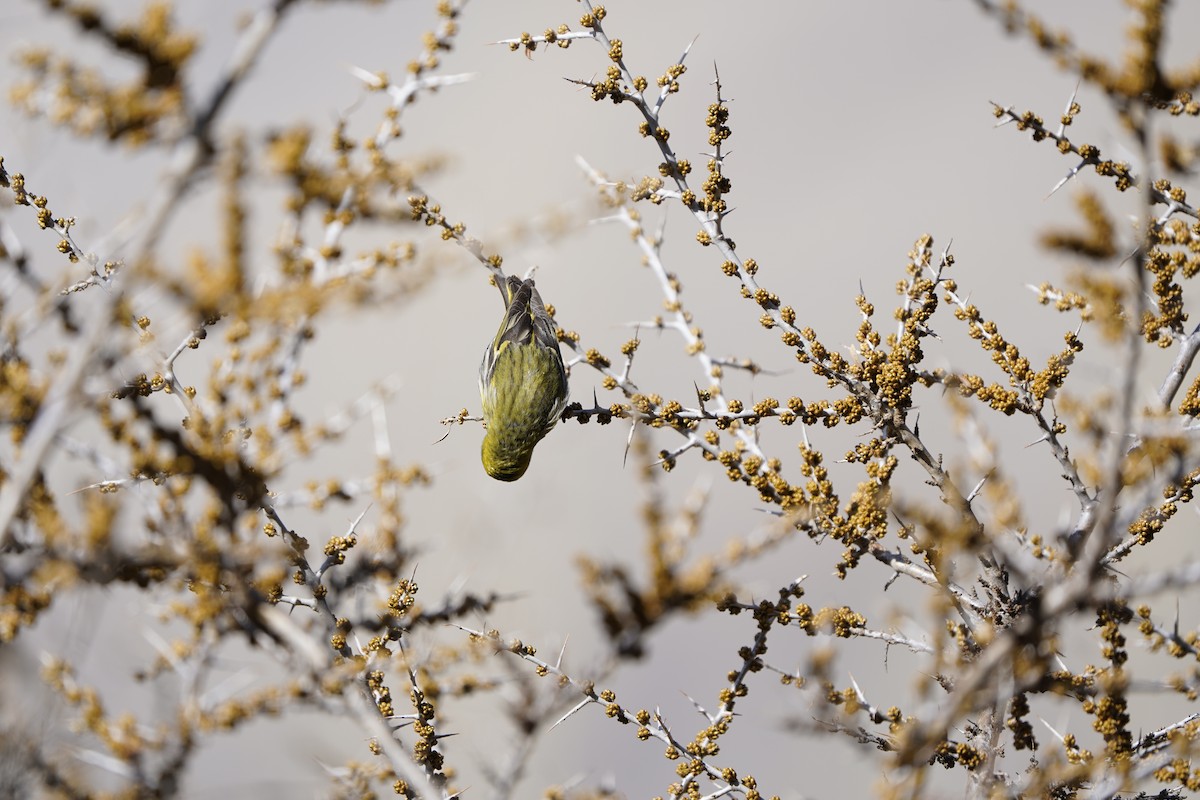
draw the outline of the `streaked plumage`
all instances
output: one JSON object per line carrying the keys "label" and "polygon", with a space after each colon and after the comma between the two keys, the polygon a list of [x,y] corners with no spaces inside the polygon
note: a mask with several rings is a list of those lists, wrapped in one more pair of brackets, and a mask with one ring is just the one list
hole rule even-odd
{"label": "streaked plumage", "polygon": [[486,349],[480,368],[480,391],[486,431],[482,446],[482,462],[487,473],[498,480],[513,481],[521,477],[528,467],[534,447],[557,423],[567,403],[568,391],[567,377],[553,323],[532,280],[510,276],[500,288],[506,307],[505,316],[493,341]]}

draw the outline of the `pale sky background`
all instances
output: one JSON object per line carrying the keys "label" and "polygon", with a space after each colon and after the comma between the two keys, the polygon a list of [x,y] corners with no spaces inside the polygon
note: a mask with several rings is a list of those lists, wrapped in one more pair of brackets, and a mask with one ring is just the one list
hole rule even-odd
{"label": "pale sky background", "polygon": [[[965,0],[751,3],[611,0],[605,28],[624,43],[625,62],[654,81],[694,38],[680,92],[664,112],[676,152],[692,159],[700,185],[714,61],[730,103],[731,232],[741,254],[759,260],[763,285],[780,295],[831,346],[852,345],[859,318],[852,299],[862,283],[885,330],[913,240],[928,231],[940,247],[953,239],[958,284],[1038,363],[1057,350],[1076,320],[1039,307],[1025,284],[1060,283],[1066,261],[1048,258],[1035,246],[1038,232],[1075,220],[1071,188],[1046,197],[1073,162],[1009,127],[995,130],[989,100],[1057,119],[1076,85],[1024,39],[1005,36],[999,24]],[[437,279],[413,303],[328,318],[304,358],[310,382],[298,403],[311,420],[333,414],[390,375],[404,387],[387,411],[398,461],[426,464],[435,485],[408,494],[409,537],[422,550],[418,577],[431,604],[450,582],[520,594],[485,622],[552,655],[568,637],[567,666],[583,674],[597,646],[595,621],[577,589],[576,554],[637,564],[642,552],[637,469],[622,466],[626,427],[566,424],[539,446],[528,476],[512,485],[491,481],[479,467],[479,427],[457,429],[442,443],[439,420],[464,407],[477,411],[476,365],[501,313],[495,290],[466,252],[407,226],[384,237],[413,240],[441,265]],[[563,323],[614,359],[633,323],[658,314],[662,298],[621,226],[585,224],[602,214],[574,161],[577,154],[611,176],[633,179],[656,171],[658,149],[638,136],[635,110],[596,102],[563,78],[589,79],[605,72],[606,53],[589,41],[525,57],[491,42],[579,20],[580,6],[571,0],[479,0],[467,6],[443,73],[476,72],[475,80],[424,97],[404,115],[405,136],[390,152],[415,157],[444,152],[450,168],[424,183],[450,216],[502,250],[510,272],[538,264],[538,286]],[[309,122],[323,143],[334,120],[362,96],[349,65],[400,75],[434,21],[432,1],[403,0],[387,4],[302,4],[292,12],[225,114],[223,126],[259,129]],[[80,144],[45,123],[20,117],[0,108],[0,155],[79,222],[78,240],[98,239],[139,206],[163,165],[160,157],[95,143]],[[188,774],[190,798],[325,797],[324,766],[368,756],[357,728],[330,731],[327,718],[296,715],[211,740]],[[763,675],[739,709],[752,723],[726,738],[721,758],[783,797],[860,796],[885,781],[868,752],[848,738],[798,737],[782,730],[787,718],[810,719],[808,703]],[[779,375],[730,379],[730,397],[828,397],[826,390],[757,322],[758,312],[719,271],[719,253],[695,245],[695,223],[679,208],[645,206],[647,221],[667,220],[665,257],[715,355],[751,356]],[[630,708],[661,706],[679,736],[690,740],[698,722],[685,693],[710,708],[753,623],[709,613],[661,631],[645,661],[623,668],[607,683]],[[663,794],[674,773],[660,752],[590,707],[544,737],[519,797],[534,797],[545,785],[608,776],[629,798]],[[757,600],[804,573],[814,605],[854,604],[878,627],[903,626],[902,610],[926,598],[901,582],[883,595],[884,571],[867,564],[843,584],[830,575],[842,548],[796,542],[736,573]],[[145,596],[116,592],[61,606],[17,645],[25,668],[85,630],[95,637],[82,660],[97,685],[124,686],[107,651],[130,615],[145,613]],[[712,483],[712,509],[695,548],[706,554],[768,522],[754,494],[690,454],[662,484],[677,502],[695,486]],[[1050,532],[1072,508],[1052,460],[1028,425],[1007,422],[992,430],[1030,503],[1030,520]],[[1115,0],[1040,3],[1039,13],[1088,51],[1118,59],[1128,11]],[[177,4],[182,26],[204,36],[192,87],[203,95],[236,41],[235,21],[257,3],[195,0]],[[700,374],[675,335],[644,332],[633,380],[686,403]],[[113,63],[31,2],[8,0],[0,10],[0,43],[7,54],[20,45],[50,43],[98,63]],[[471,762],[502,758],[507,734],[477,705],[475,715],[450,715],[448,759],[467,772],[468,798],[491,796]],[[904,696],[921,663],[906,653],[854,641],[852,676],[884,707]],[[370,427],[362,427],[329,455],[286,476],[280,489],[299,487],[308,476],[357,475],[370,460]],[[1117,158],[1132,158],[1102,98],[1084,87],[1074,136]],[[945,311],[928,362],[999,376]],[[164,254],[213,243],[213,195],[204,191],[176,221]],[[1180,64],[1200,23],[1200,7],[1177,3],[1169,50]],[[278,188],[265,181],[254,229],[260,260],[275,233]],[[814,639],[776,632],[770,660],[792,668],[812,650]],[[509,248],[508,230],[566,213],[575,227],[559,238],[537,232]],[[343,529],[361,507],[331,509],[309,534],[316,541]],[[799,430],[767,425],[777,452],[794,468]],[[936,407],[921,422],[934,447],[953,449],[956,433],[938,425]],[[573,398],[588,403],[599,376],[582,366],[571,375]],[[840,431],[811,433],[834,459],[855,439]],[[1112,382],[1099,347],[1078,368],[1092,381]],[[208,358],[179,364],[184,382],[203,380]],[[360,136],[379,120],[377,105],[354,112]],[[27,233],[26,243],[51,271],[47,245]],[[1157,387],[1168,352],[1146,366]],[[17,76],[11,58],[0,69],[5,87]],[[136,11],[141,3],[112,2],[103,7]],[[1093,174],[1081,180],[1114,197]],[[1091,728],[1077,718],[1050,722]],[[81,468],[73,482],[96,481]]]}

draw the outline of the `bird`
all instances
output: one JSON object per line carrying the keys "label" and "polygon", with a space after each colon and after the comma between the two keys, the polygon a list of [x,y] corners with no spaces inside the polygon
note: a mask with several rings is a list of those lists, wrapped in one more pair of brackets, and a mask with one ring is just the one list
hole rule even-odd
{"label": "bird", "polygon": [[481,459],[488,476],[501,481],[516,481],[527,471],[535,446],[556,426],[567,404],[569,393],[567,373],[552,320],[532,278],[509,277],[496,281],[505,303],[505,314],[494,338],[485,350],[480,367],[479,382],[485,433],[481,449]]}

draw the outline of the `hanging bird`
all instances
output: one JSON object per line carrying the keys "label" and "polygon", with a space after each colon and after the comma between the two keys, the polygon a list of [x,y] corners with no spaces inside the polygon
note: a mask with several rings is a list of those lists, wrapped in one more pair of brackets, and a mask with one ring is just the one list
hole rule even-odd
{"label": "hanging bird", "polygon": [[482,445],[482,463],[487,473],[497,480],[516,481],[526,472],[535,446],[555,426],[567,404],[568,380],[553,323],[532,280],[510,276],[499,287],[506,305],[506,312],[495,337],[485,351],[480,368],[480,392],[486,433]]}

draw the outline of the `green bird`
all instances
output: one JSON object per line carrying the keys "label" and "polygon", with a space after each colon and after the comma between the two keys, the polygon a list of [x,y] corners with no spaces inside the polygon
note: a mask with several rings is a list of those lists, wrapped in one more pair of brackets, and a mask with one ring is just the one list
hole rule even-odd
{"label": "green bird", "polygon": [[480,368],[480,392],[486,433],[482,443],[482,463],[487,473],[497,480],[516,481],[527,471],[535,445],[558,423],[568,399],[568,380],[553,322],[532,280],[510,276],[499,286],[507,310],[496,335],[485,351]]}

